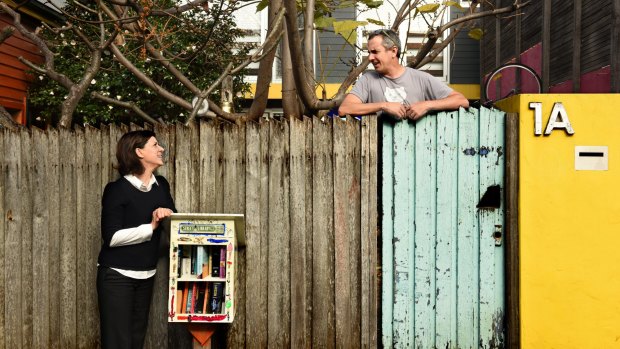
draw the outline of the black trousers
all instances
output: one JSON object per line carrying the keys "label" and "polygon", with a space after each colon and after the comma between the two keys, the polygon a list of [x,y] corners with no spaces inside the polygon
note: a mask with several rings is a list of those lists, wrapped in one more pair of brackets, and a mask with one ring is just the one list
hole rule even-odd
{"label": "black trousers", "polygon": [[146,333],[154,281],[154,277],[146,279],[135,279],[127,277],[107,267],[99,266],[97,276],[97,288],[100,319],[101,345],[102,349],[142,349]]}

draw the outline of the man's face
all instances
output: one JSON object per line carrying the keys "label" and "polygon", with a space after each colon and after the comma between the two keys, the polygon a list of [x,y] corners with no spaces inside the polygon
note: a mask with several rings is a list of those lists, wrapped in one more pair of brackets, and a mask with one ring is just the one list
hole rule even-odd
{"label": "man's face", "polygon": [[374,37],[369,41],[367,45],[369,54],[369,60],[373,65],[376,71],[382,74],[386,74],[393,65],[395,61],[397,50],[396,46],[389,49],[387,49],[382,45],[383,41],[383,37],[380,35]]}

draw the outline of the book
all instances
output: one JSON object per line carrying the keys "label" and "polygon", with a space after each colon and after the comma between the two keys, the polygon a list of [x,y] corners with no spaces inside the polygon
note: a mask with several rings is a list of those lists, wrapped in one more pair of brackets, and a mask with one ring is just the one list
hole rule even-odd
{"label": "book", "polygon": [[189,313],[195,313],[195,308],[196,300],[198,296],[198,287],[197,282],[194,282],[191,289],[192,293],[192,295],[190,303],[190,309]]}
{"label": "book", "polygon": [[223,297],[224,287],[224,283],[222,282],[216,282],[214,283],[213,284],[213,288],[211,298],[211,313],[216,314],[222,313],[221,312],[221,308]]}
{"label": "book", "polygon": [[226,276],[226,246],[222,246],[220,250],[220,256],[219,273],[219,277],[221,278],[225,278]]}
{"label": "book", "polygon": [[210,310],[209,309],[209,302],[210,298],[209,297],[211,294],[211,289],[210,284],[206,283],[205,284],[205,298],[203,299],[202,308],[202,312],[203,314],[207,314]]}
{"label": "book", "polygon": [[203,265],[205,256],[204,255],[204,250],[205,252],[204,246],[194,246],[196,247],[195,262],[195,272],[201,279],[203,276]]}
{"label": "book", "polygon": [[220,273],[219,268],[220,270],[220,251],[218,246],[216,246],[212,249],[211,262],[211,276],[215,277],[219,277]]}
{"label": "book", "polygon": [[204,305],[203,307],[204,302],[206,287],[206,283],[202,282],[198,284],[198,293],[196,299],[194,312],[200,314],[204,313]]}
{"label": "book", "polygon": [[[182,313],[183,299],[183,289],[178,288],[176,291],[176,313]],[[177,285],[180,286],[182,285]]]}
{"label": "book", "polygon": [[187,283],[188,285],[188,294],[185,305],[185,313],[189,314],[190,312],[191,314],[192,302],[192,292],[193,290],[191,286],[189,284],[191,283]]}
{"label": "book", "polygon": [[185,312],[188,297],[189,293],[189,283],[185,282],[183,288],[183,294],[181,304],[181,308],[179,312],[180,313],[186,313],[186,310]]}
{"label": "book", "polygon": [[188,257],[183,257],[181,260],[181,277],[186,277],[190,275],[191,275],[191,259]]}
{"label": "book", "polygon": [[199,246],[193,245],[190,250],[191,250],[191,257],[190,255],[191,263],[191,275],[195,275],[199,273],[199,270],[197,264],[197,247]]}

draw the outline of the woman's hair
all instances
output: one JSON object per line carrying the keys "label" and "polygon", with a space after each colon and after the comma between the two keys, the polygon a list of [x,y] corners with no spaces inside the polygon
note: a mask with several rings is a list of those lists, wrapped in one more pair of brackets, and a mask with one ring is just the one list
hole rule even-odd
{"label": "woman's hair", "polygon": [[155,132],[148,130],[140,130],[136,131],[132,131],[125,134],[120,138],[117,144],[116,155],[118,162],[118,171],[122,176],[130,174],[139,175],[143,174],[145,170],[135,150],[138,148],[143,148],[151,137],[155,137]]}

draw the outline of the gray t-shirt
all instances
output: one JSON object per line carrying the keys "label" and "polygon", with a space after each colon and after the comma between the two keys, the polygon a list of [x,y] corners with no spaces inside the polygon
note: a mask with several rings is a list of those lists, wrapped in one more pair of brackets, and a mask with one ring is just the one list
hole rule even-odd
{"label": "gray t-shirt", "polygon": [[373,70],[367,72],[362,75],[352,89],[350,93],[356,96],[364,103],[387,102],[402,102],[406,100],[411,104],[422,101],[442,99],[448,96],[452,91],[452,89],[435,77],[425,72],[406,67],[405,72],[400,76],[394,79],[388,78]]}

